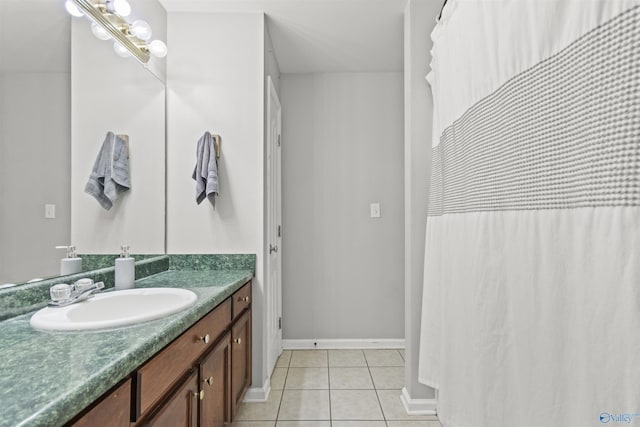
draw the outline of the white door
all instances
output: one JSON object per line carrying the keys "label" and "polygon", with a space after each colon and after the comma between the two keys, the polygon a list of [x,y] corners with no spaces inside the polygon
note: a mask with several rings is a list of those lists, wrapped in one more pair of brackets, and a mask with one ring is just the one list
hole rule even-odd
{"label": "white door", "polygon": [[267,273],[267,322],[268,372],[271,373],[282,350],[282,303],[281,260],[282,249],[281,244],[281,236],[282,232],[281,225],[281,107],[277,93],[270,76],[268,76],[268,95],[267,112],[268,130],[267,153],[267,225],[268,229],[267,238],[267,248],[268,258],[266,263]]}

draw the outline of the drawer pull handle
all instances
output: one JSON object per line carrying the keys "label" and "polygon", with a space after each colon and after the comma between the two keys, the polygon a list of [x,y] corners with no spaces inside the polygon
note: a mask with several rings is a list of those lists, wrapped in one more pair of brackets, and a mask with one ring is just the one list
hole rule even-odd
{"label": "drawer pull handle", "polygon": [[204,399],[204,390],[199,391],[201,392],[195,392],[193,393],[193,397],[197,399],[202,400]]}
{"label": "drawer pull handle", "polygon": [[199,340],[205,342],[203,343],[208,344],[210,340],[210,338],[209,334],[204,335],[206,336],[199,337]]}
{"label": "drawer pull handle", "polygon": [[210,386],[213,384],[213,378],[212,376],[208,378],[207,378],[204,380],[202,380]]}
{"label": "drawer pull handle", "polygon": [[238,338],[234,339],[234,342],[238,344],[241,344],[241,338]]}
{"label": "drawer pull handle", "polygon": [[246,295],[243,299],[244,302],[249,302],[249,297],[247,296]]}

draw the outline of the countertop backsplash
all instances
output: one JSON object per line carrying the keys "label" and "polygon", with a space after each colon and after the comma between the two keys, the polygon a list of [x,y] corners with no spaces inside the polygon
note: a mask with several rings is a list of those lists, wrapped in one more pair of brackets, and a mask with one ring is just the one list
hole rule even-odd
{"label": "countertop backsplash", "polygon": [[[112,266],[82,272],[72,275],[56,277],[0,290],[0,321],[4,320],[45,307],[50,298],[49,293],[50,287],[56,284],[63,283],[71,284],[82,278],[90,278],[96,282],[103,281],[106,289],[114,288],[115,278],[113,262],[117,256],[111,255],[89,255],[94,265],[104,265],[105,260],[110,262]],[[136,259],[135,270],[135,276],[136,280],[170,270],[190,270],[194,271],[213,270],[250,270],[255,273],[256,254],[176,254],[174,255],[159,255],[155,256],[143,255],[141,259]]]}

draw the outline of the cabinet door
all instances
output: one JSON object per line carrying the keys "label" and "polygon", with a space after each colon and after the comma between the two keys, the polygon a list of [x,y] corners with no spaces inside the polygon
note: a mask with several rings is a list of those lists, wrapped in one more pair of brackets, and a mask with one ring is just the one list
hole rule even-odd
{"label": "cabinet door", "polygon": [[200,362],[200,387],[203,394],[203,398],[200,403],[200,426],[207,427],[223,427],[226,422],[231,422],[230,405],[231,342],[230,334],[227,333],[211,352]]}
{"label": "cabinet door", "polygon": [[251,382],[251,310],[247,310],[238,320],[232,329],[232,359],[231,364],[232,374],[231,389],[232,395],[231,399],[232,411],[232,420],[237,412],[237,407],[241,401],[246,390],[249,386]]}
{"label": "cabinet door", "polygon": [[107,395],[104,399],[99,402],[83,416],[75,422],[70,425],[73,427],[91,427],[100,425],[114,427],[128,427],[130,424],[131,398],[131,380],[128,379]]}
{"label": "cabinet door", "polygon": [[170,394],[157,411],[153,412],[149,418],[140,425],[158,427],[193,427],[197,426],[198,403],[201,395],[198,391],[198,369],[192,369],[181,384],[174,392]]}

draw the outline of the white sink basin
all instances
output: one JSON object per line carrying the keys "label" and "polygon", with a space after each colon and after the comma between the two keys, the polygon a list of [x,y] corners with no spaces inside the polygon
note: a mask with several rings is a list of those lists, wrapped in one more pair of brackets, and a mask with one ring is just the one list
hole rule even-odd
{"label": "white sink basin", "polygon": [[31,326],[36,329],[62,331],[103,329],[128,325],[160,318],[183,310],[193,305],[197,298],[196,294],[188,290],[176,288],[141,288],[116,291],[97,294],[90,299],[63,307],[47,307],[40,310],[33,315],[30,320]]}

